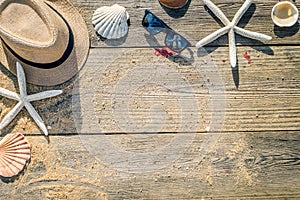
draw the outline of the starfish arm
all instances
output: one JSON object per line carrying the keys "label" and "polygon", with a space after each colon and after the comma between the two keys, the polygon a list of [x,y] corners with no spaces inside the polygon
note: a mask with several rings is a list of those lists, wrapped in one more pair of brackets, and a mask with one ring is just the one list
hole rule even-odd
{"label": "starfish arm", "polygon": [[236,52],[235,37],[234,31],[231,29],[229,32],[228,36],[229,46],[230,62],[232,67],[235,68],[236,66],[237,61]]}
{"label": "starfish arm", "polygon": [[1,130],[9,124],[16,116],[21,110],[23,107],[23,103],[20,101],[4,118],[0,124],[0,130]]}
{"label": "starfish arm", "polygon": [[207,44],[213,41],[218,38],[227,33],[230,28],[231,27],[228,26],[224,27],[216,31],[199,41],[196,45],[197,48],[199,48],[206,45]]}
{"label": "starfish arm", "polygon": [[62,90],[49,90],[51,91],[46,91],[34,94],[27,96],[27,99],[30,103],[30,101],[34,101],[48,98],[54,97],[58,95],[62,94]]}
{"label": "starfish arm", "polygon": [[204,4],[218,17],[225,26],[231,23],[230,22],[228,19],[220,9],[213,3],[209,0],[203,0]]}
{"label": "starfish arm", "polygon": [[8,98],[11,99],[19,101],[20,99],[19,95],[15,93],[10,91],[3,88],[0,88],[0,95]]}
{"label": "starfish arm", "polygon": [[25,106],[31,116],[42,131],[46,136],[48,136],[48,132],[46,127],[43,121],[40,116],[31,104],[27,102],[25,102]]}
{"label": "starfish arm", "polygon": [[252,0],[246,0],[242,6],[235,15],[232,21],[233,24],[236,25],[237,25],[239,21],[248,9],[252,3],[254,1]]}
{"label": "starfish arm", "polygon": [[234,29],[235,32],[245,37],[257,40],[270,40],[273,38],[269,36],[264,34],[254,32],[243,29],[239,27],[235,26]]}
{"label": "starfish arm", "polygon": [[26,84],[26,80],[24,71],[22,65],[18,62],[16,63],[17,71],[17,75],[19,87],[20,93],[21,98],[27,95]]}

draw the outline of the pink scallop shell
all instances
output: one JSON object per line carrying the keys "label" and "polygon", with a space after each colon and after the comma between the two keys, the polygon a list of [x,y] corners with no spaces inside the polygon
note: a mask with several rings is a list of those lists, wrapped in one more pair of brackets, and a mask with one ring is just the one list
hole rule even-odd
{"label": "pink scallop shell", "polygon": [[20,133],[12,133],[14,134],[9,134],[4,137],[0,142],[0,175],[4,177],[11,177],[18,174],[24,167],[26,162],[30,159],[30,145],[25,137]]}

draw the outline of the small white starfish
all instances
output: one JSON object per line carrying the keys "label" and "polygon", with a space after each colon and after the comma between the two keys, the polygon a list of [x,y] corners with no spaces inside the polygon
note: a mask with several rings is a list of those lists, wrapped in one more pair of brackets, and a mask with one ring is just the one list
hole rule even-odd
{"label": "small white starfish", "polygon": [[250,6],[252,4],[253,0],[246,0],[245,2],[236,14],[231,22],[228,19],[220,9],[214,4],[209,0],[203,0],[203,1],[208,8],[218,17],[225,26],[199,41],[196,45],[197,48],[204,46],[209,43],[223,35],[227,33],[228,33],[229,49],[230,62],[232,67],[236,67],[237,58],[236,57],[235,35],[235,33],[237,33],[245,37],[257,40],[270,40],[273,38],[271,37],[263,34],[250,31],[241,28],[237,26],[238,23],[241,18]]}
{"label": "small white starfish", "polygon": [[16,63],[17,71],[18,84],[19,86],[20,94],[15,93],[10,91],[3,88],[0,88],[0,95],[14,100],[19,101],[15,107],[6,115],[0,124],[0,130],[1,130],[9,124],[16,116],[21,110],[24,106],[28,111],[31,116],[46,136],[48,135],[48,132],[46,127],[43,121],[37,112],[31,104],[30,102],[52,97],[56,96],[62,93],[62,90],[54,90],[46,91],[30,95],[27,94],[25,74],[23,68],[19,62]]}

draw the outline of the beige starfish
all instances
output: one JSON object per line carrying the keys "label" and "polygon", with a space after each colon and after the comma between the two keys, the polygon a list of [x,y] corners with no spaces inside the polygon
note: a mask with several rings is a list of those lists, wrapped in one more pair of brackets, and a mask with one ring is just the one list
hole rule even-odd
{"label": "beige starfish", "polygon": [[245,37],[258,40],[270,40],[273,38],[271,37],[263,34],[250,31],[244,29],[237,26],[238,23],[241,18],[250,6],[252,4],[253,0],[246,0],[245,2],[236,14],[231,22],[228,19],[220,9],[214,4],[209,0],[203,0],[203,1],[208,8],[218,17],[225,26],[225,27],[222,28],[216,31],[199,41],[196,45],[197,48],[204,46],[209,43],[223,35],[227,33],[228,33],[229,49],[230,62],[232,67],[236,67],[236,59],[237,61],[236,54],[235,37],[235,33],[239,34]]}
{"label": "beige starfish", "polygon": [[46,127],[43,121],[37,112],[31,104],[30,102],[52,97],[56,96],[62,93],[62,90],[51,90],[38,93],[30,95],[27,94],[25,74],[23,68],[19,62],[16,63],[17,71],[18,84],[19,86],[20,94],[15,93],[10,91],[3,88],[0,88],[0,95],[14,100],[19,101],[15,107],[6,115],[0,124],[0,130],[1,130],[9,124],[16,116],[21,110],[24,106],[28,111],[31,116],[45,135],[47,136],[48,132]]}

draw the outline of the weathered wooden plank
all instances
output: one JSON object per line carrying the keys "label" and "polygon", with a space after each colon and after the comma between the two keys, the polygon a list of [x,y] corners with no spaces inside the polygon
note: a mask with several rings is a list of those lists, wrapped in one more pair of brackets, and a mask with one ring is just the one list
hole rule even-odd
{"label": "weathered wooden plank", "polygon": [[[181,199],[261,199],[265,198],[270,199],[299,198],[299,166],[300,162],[299,147],[300,133],[296,132],[281,131],[277,132],[246,133],[223,133],[217,143],[208,147],[208,151],[205,158],[198,153],[203,141],[202,133],[197,135],[187,151],[181,155],[179,159],[173,161],[163,168],[151,172],[139,173],[129,173],[112,168],[108,165],[104,165],[103,160],[96,160],[92,152],[87,151],[88,147],[83,145],[85,139],[78,136],[67,137],[63,136],[50,136],[50,144],[43,136],[27,136],[32,146],[32,159],[23,173],[14,180],[2,179],[1,186],[1,196],[10,199],[14,198],[31,199],[35,198],[54,199],[72,199],[76,198],[97,199],[170,199],[174,198]],[[143,147],[138,142],[138,136],[129,135],[132,147],[138,143],[137,149]],[[105,135],[94,136],[95,142]],[[8,185],[2,181],[12,181]],[[113,137],[123,137],[118,134]]]}
{"label": "weathered wooden plank", "polygon": [[[190,124],[190,131],[204,132],[216,118],[220,122],[219,116],[226,121],[222,127],[224,131],[252,131],[275,130],[299,130],[299,113],[300,108],[299,93],[299,69],[297,65],[300,59],[297,55],[298,47],[286,47],[284,51],[279,47],[273,47],[272,50],[276,56],[264,54],[265,48],[261,47],[258,51],[247,47],[241,47],[238,52],[240,61],[239,72],[239,89],[237,90],[234,83],[232,71],[227,60],[224,64],[222,59],[227,56],[227,48],[222,47],[215,50],[207,56],[197,57],[192,65],[179,65],[167,59],[153,55],[154,49],[135,49],[131,50],[125,49],[113,52],[108,49],[91,49],[90,55],[85,67],[76,80],[76,86],[73,87],[75,81],[53,88],[65,90],[62,95],[51,100],[32,102],[49,128],[50,133],[72,133],[77,132],[81,123],[88,123],[92,128],[95,123],[96,132],[121,132],[117,125],[125,127],[128,122],[124,120],[124,116],[131,116],[136,124],[153,124],[149,131],[155,127],[154,123],[150,123],[152,118],[168,125],[161,131],[169,132],[178,131],[178,124]],[[40,131],[24,109],[17,117],[3,132],[8,133],[12,131],[35,133]],[[5,70],[0,79],[7,89],[15,91],[16,79]],[[1,103],[2,111],[0,121],[16,103],[1,96]],[[28,92],[33,94],[50,88],[28,85]],[[247,50],[251,56],[251,65],[241,56]],[[158,106],[157,114],[150,112],[154,105]],[[187,118],[187,114],[194,114],[195,119]],[[196,118],[198,118],[197,128],[194,127]],[[186,116],[186,120],[182,123],[182,116]],[[160,116],[167,116],[165,122]],[[126,112],[127,104],[131,106]],[[153,75],[152,79],[147,75]],[[120,111],[120,115],[115,114]],[[280,64],[277,59],[281,60]]]}
{"label": "weathered wooden plank", "polygon": [[[193,48],[185,50],[182,54],[187,58],[176,58],[177,64],[165,58],[154,56],[154,50],[148,46],[163,45],[164,34],[157,35],[158,43],[151,37],[145,36],[146,32],[141,26],[144,9],[150,9],[174,29],[185,36],[194,44],[199,40],[220,27],[213,17],[204,9],[202,1],[193,0],[182,18],[171,18],[157,1],[93,1],[71,0],[80,11],[87,23],[91,38],[91,51],[86,65],[78,77],[61,86],[53,87],[43,87],[28,85],[28,92],[33,93],[53,88],[65,90],[62,95],[51,100],[38,101],[33,103],[49,128],[50,135],[48,139],[44,137],[24,109],[2,134],[19,131],[25,134],[32,146],[32,159],[22,174],[12,179],[0,178],[0,196],[4,199],[256,199],[299,199],[299,166],[300,162],[299,147],[300,136],[299,129],[300,110],[299,91],[299,43],[298,24],[290,29],[279,29],[274,27],[269,16],[272,7],[277,1],[255,1],[240,23],[248,29],[271,35],[274,39],[266,44],[238,37],[238,70],[232,70],[228,62],[228,47],[215,47],[227,45],[225,37],[198,51]],[[97,7],[117,3],[126,6],[131,16],[131,24],[130,33],[125,41],[98,41],[91,24],[92,13]],[[152,171],[143,166],[151,161],[157,161],[157,157],[143,157],[130,162],[130,155],[153,152],[157,149],[163,149],[176,140],[181,135],[193,141],[189,143],[179,143],[178,147],[188,147],[185,152],[177,151],[162,151],[161,163],[172,161]],[[219,1],[214,1],[226,14],[230,20],[244,1],[237,0],[231,1]],[[17,90],[16,78],[5,69],[1,67],[0,80],[1,86],[13,91]],[[13,101],[0,97],[0,105],[2,109],[0,120],[15,105]],[[120,152],[112,153],[109,160],[103,160],[111,148],[124,150],[126,154],[122,157]],[[246,50],[251,59],[250,63],[244,56]],[[153,167],[159,166],[160,162],[154,162]],[[117,49],[96,47],[118,47]],[[109,138],[112,143],[104,144]]]}
{"label": "weathered wooden plank", "polygon": [[[77,123],[90,125],[82,132],[120,132],[133,124],[136,124],[133,129],[143,125],[149,124],[149,131],[154,130],[158,123],[163,126],[162,132],[170,132],[178,130],[178,125],[188,124],[191,129],[186,128],[186,131],[204,132],[216,118],[219,124],[222,120],[217,117],[222,117],[225,121],[223,131],[253,131],[276,130],[299,130],[299,114],[300,107],[298,82],[300,73],[295,64],[299,58],[286,53],[292,49],[298,51],[293,47],[283,50],[279,47],[274,47],[272,50],[285,66],[277,66],[277,59],[272,55],[263,54],[255,50],[248,51],[253,58],[250,65],[243,57],[239,68],[240,78],[240,86],[238,91],[235,87],[230,66],[227,62],[214,66],[204,57],[194,59],[204,59],[189,66],[181,66],[164,58],[155,57],[150,49],[137,49],[129,52],[125,49],[125,53],[117,52],[118,56],[114,56],[109,49],[92,49],[86,68],[82,72],[78,80],[78,84],[74,91],[76,102],[72,102],[78,106]],[[227,48],[219,48],[210,54],[212,63],[223,62],[219,60],[227,55]],[[193,125],[196,122],[192,119],[181,121],[183,116],[194,114],[200,120],[195,130]],[[157,114],[153,114],[151,109],[154,105],[158,106]],[[194,66],[203,62],[201,66]],[[157,123],[150,123],[155,119]],[[167,118],[159,118],[164,115]],[[262,67],[260,63],[265,63]],[[257,53],[261,56],[256,57]]]}
{"label": "weathered wooden plank", "polygon": [[[113,46],[145,47],[150,45],[143,34],[148,34],[147,31],[142,28],[141,23],[145,9],[150,9],[159,17],[163,20],[172,28],[187,38],[194,45],[201,39],[220,28],[220,26],[212,16],[206,10],[201,0],[192,0],[188,6],[181,10],[174,10],[164,9],[157,0],[141,1],[143,0],[123,1],[110,0],[98,1],[92,1],[72,0],[71,2],[78,8],[79,8],[87,24],[90,35],[92,47]],[[274,26],[270,15],[272,8],[278,1],[274,0],[267,1],[255,1],[241,20],[240,26],[252,31],[260,32],[272,36],[274,40],[266,42],[261,42],[248,39],[238,36],[237,38],[237,42],[243,45],[249,46],[256,45],[260,46],[265,44],[270,45],[285,44],[299,44],[300,39],[298,34],[299,28],[299,24],[297,24],[291,28],[281,28]],[[106,5],[112,5],[116,3],[126,7],[130,15],[131,22],[130,31],[127,37],[121,40],[102,42],[96,34],[91,23],[92,14],[98,7]],[[233,0],[219,0],[217,1],[212,1],[223,11],[227,17],[231,20],[244,1],[237,0],[231,1]],[[214,42],[209,45],[214,46],[227,45],[227,37],[225,36]],[[300,8],[298,1],[293,3],[299,8]],[[163,41],[159,44],[163,46]],[[158,34],[163,36],[165,34]]]}

